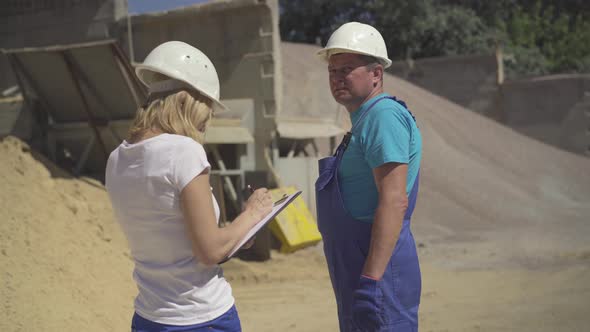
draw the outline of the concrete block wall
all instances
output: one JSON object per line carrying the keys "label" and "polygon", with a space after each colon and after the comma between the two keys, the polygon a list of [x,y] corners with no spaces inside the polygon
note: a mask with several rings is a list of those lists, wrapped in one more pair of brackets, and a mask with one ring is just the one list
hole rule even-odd
{"label": "concrete block wall", "polygon": [[584,127],[589,100],[587,94],[590,89],[590,75],[554,75],[514,81],[506,82],[501,86],[501,109],[504,119],[504,123],[520,132],[544,142],[561,148],[583,154],[585,142],[589,138],[587,133],[588,129]]}
{"label": "concrete block wall", "polygon": [[567,117],[563,122],[560,129],[560,145],[566,149],[576,153],[582,154],[590,157],[590,85],[586,85],[587,89],[582,100],[573,106]]}
{"label": "concrete block wall", "polygon": [[415,60],[411,62],[395,62],[387,71],[469,109],[496,120],[524,134],[541,141],[576,153],[590,154],[590,128],[587,124],[590,120],[590,96],[590,75],[554,75],[511,81],[503,81],[501,54],[493,55],[444,57]]}
{"label": "concrete block wall", "polygon": [[409,61],[395,61],[387,71],[412,83],[470,109],[499,121],[501,116],[498,112],[498,85],[501,75],[496,55],[471,55],[469,56],[459,56],[426,58]]}

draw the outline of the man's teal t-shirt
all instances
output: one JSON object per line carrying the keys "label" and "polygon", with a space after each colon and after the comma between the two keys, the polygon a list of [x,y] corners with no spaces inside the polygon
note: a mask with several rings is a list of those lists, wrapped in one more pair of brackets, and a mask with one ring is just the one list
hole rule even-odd
{"label": "man's teal t-shirt", "polygon": [[[391,99],[382,99],[370,110],[355,129],[338,171],[338,177],[344,206],[354,219],[372,223],[378,202],[378,193],[373,174],[373,169],[390,162],[408,164],[408,172],[406,193],[409,194],[417,177],[420,165],[422,145],[421,135],[416,123],[412,116],[402,105]],[[366,102],[357,110],[350,114],[353,128],[361,116],[376,99],[389,95],[384,93],[374,97]]]}

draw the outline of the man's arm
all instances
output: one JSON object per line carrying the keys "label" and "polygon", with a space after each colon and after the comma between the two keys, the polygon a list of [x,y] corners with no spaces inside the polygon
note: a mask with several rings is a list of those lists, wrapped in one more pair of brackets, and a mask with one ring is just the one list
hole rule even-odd
{"label": "man's arm", "polygon": [[406,210],[408,206],[408,198],[406,192],[406,187],[408,168],[408,164],[394,163],[387,163],[373,169],[373,172],[379,195],[379,200],[374,219],[372,230],[369,252],[362,273],[364,276],[379,280],[382,276],[391,257],[399,236]]}

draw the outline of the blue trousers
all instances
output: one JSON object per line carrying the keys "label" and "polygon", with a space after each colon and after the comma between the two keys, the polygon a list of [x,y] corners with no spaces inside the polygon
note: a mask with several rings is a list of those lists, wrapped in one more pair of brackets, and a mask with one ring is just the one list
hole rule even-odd
{"label": "blue trousers", "polygon": [[242,330],[238,314],[235,306],[232,306],[228,311],[219,317],[208,322],[192,325],[184,326],[170,325],[153,322],[142,317],[135,313],[132,319],[131,332],[241,332]]}

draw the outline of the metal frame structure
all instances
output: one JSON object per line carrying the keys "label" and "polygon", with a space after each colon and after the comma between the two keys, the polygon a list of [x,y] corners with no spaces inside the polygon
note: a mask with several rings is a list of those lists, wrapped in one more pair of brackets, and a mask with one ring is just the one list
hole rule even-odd
{"label": "metal frame structure", "polygon": [[[76,162],[71,169],[75,176],[94,171],[98,174],[102,174],[110,153],[124,138],[133,120],[136,110],[147,99],[146,90],[133,73],[133,68],[114,39],[95,42],[47,47],[3,50],[13,69],[28,108],[41,115],[36,117],[36,123],[41,129],[41,140],[49,156],[54,162],[58,162],[58,151],[68,155]],[[233,111],[213,120],[206,137],[206,148],[219,168],[211,172],[221,177],[234,209],[239,212],[241,196],[231,178],[238,178],[239,183],[245,183],[245,169],[228,169],[220,151],[223,145],[250,145],[255,142],[249,128],[243,125],[244,118],[253,118],[253,104],[250,99],[224,100],[232,106]],[[109,85],[119,86],[116,91]]]}
{"label": "metal frame structure", "polygon": [[[47,148],[51,159],[55,161],[58,145],[68,142],[64,146],[80,151],[75,155],[77,161],[73,171],[76,176],[86,167],[94,149],[102,158],[102,164],[106,162],[114,144],[120,144],[124,135],[122,129],[127,127],[137,108],[146,97],[146,91],[137,80],[127,59],[114,39],[94,42],[46,47],[2,50],[11,64],[27,105],[43,115],[40,125],[47,140]],[[116,72],[111,78],[105,72],[103,77],[98,78],[104,82],[96,82],[96,77],[92,77],[88,68],[83,68],[83,62],[93,62],[94,72],[102,67],[110,67],[111,73]],[[125,99],[125,91],[118,90],[120,98],[111,98],[112,88],[105,89],[105,82],[116,83],[120,86],[124,86],[127,94]],[[85,59],[88,54],[105,55],[89,59]],[[80,140],[86,141],[80,145]]]}

